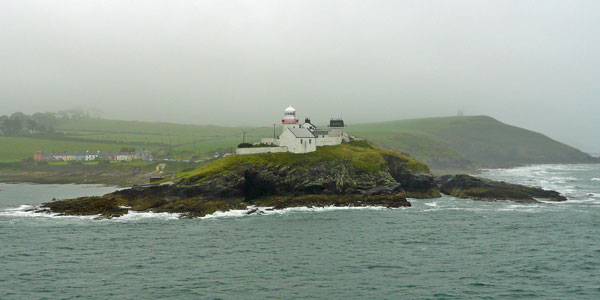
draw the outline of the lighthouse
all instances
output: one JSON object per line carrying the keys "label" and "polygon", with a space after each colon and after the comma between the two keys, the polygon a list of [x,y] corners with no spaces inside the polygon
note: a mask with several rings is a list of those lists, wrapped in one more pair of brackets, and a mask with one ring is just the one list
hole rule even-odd
{"label": "lighthouse", "polygon": [[291,128],[300,128],[299,121],[296,116],[296,110],[291,105],[285,109],[284,112],[284,117],[282,120],[282,126],[284,130]]}

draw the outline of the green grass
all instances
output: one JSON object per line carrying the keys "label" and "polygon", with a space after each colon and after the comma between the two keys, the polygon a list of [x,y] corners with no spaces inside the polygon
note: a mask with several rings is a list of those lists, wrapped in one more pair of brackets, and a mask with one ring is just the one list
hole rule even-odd
{"label": "green grass", "polygon": [[[427,163],[434,169],[449,169],[456,170],[533,163],[571,163],[592,162],[590,156],[578,150],[553,140],[541,134],[505,124],[487,116],[467,116],[418,119],[364,124],[351,124],[347,129],[349,134],[365,138],[380,146],[409,154],[419,160]],[[65,133],[65,137],[61,139],[45,139],[0,137],[0,162],[10,162],[30,158],[35,151],[58,152],[84,151],[88,150],[117,151],[124,147],[151,150],[157,158],[196,159],[206,158],[216,151],[222,152],[232,152],[242,140],[243,133],[246,132],[246,142],[257,142],[262,137],[272,137],[272,127],[251,128],[227,127],[207,125],[193,125],[153,122],[123,121],[96,119],[85,119],[63,123],[57,130]],[[284,160],[293,161],[293,157]]]}
{"label": "green grass", "polygon": [[591,162],[590,156],[576,149],[551,139],[539,133],[508,125],[486,116],[454,117],[431,118],[353,125],[348,128],[350,135],[363,136],[378,144],[398,151],[405,152],[418,159],[426,162],[435,168],[451,168],[489,166],[505,166],[517,164],[536,163],[562,163]]}
{"label": "green grass", "polygon": [[86,150],[93,151],[117,151],[124,147],[131,146],[127,144],[110,144],[95,142],[80,142],[59,140],[23,137],[8,137],[0,136],[0,162],[8,162],[19,161],[25,159],[30,159],[36,151],[53,152],[85,152]]}
{"label": "green grass", "polygon": [[346,143],[336,146],[326,146],[320,147],[314,152],[304,154],[282,153],[268,153],[248,155],[233,155],[217,160],[199,168],[179,175],[177,179],[186,180],[199,180],[228,170],[241,163],[247,163],[255,165],[266,165],[300,167],[307,167],[315,163],[343,160],[350,162],[359,168],[367,171],[382,170],[386,168],[386,163],[384,155],[390,155],[399,157],[406,161],[405,166],[410,170],[419,173],[429,173],[430,171],[426,165],[409,156],[393,151],[379,147],[367,142],[361,141]]}
{"label": "green grass", "polygon": [[192,125],[152,122],[124,121],[96,119],[84,119],[82,120],[69,121],[59,126],[56,130],[65,133],[64,137],[47,138],[15,137],[0,137],[0,162],[13,162],[31,158],[36,151],[51,152],[83,152],[87,150],[94,151],[119,151],[122,147],[151,150],[156,156],[178,159],[205,158],[216,151],[223,152],[229,152],[234,151],[237,144],[241,143],[244,132],[246,132],[246,142],[259,141],[261,137],[272,136],[272,128],[256,128],[224,127],[208,125]]}
{"label": "green grass", "polygon": [[103,142],[110,142],[124,144],[135,144],[135,148],[143,148],[155,151],[162,149],[166,152],[170,152],[167,156],[171,158],[182,159],[188,159],[193,156],[202,157],[207,157],[210,152],[218,151],[223,152],[232,152],[241,141],[246,131],[246,142],[258,142],[260,138],[272,136],[272,128],[253,128],[227,127],[208,125],[192,125],[156,122],[125,121],[96,119],[84,119],[75,121],[70,121],[60,126],[58,130],[63,131],[69,138],[88,139]]}

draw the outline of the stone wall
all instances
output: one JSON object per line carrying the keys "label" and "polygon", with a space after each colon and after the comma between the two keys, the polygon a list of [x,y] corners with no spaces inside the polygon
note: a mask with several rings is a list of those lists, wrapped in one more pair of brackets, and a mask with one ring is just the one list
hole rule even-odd
{"label": "stone wall", "polygon": [[286,152],[288,151],[287,147],[261,147],[259,148],[237,148],[236,150],[236,154],[241,155],[255,154],[266,153],[273,153]]}
{"label": "stone wall", "polygon": [[327,136],[329,137],[318,137],[316,140],[316,146],[318,147],[323,146],[327,146],[338,145],[342,143],[342,138],[341,136],[333,137]]}

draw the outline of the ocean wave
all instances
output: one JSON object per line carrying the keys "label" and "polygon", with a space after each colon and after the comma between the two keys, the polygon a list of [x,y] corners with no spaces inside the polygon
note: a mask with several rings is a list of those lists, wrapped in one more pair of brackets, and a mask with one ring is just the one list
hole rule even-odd
{"label": "ocean wave", "polygon": [[[60,219],[70,219],[93,220],[101,219],[100,215],[89,215],[83,216],[69,215],[65,215],[57,213],[47,212],[40,212],[39,207],[28,205],[20,205],[19,207],[13,208],[8,208],[0,211],[0,216],[9,217],[15,217],[19,218],[28,217],[53,218]],[[102,219],[108,221],[116,220],[117,221],[131,221],[152,218],[165,219],[163,220],[174,219],[179,219],[181,214],[171,213],[162,213],[130,211],[128,213],[122,216],[110,219]]]}
{"label": "ocean wave", "polygon": [[591,178],[593,179],[589,179],[592,181],[600,181],[600,178]]}
{"label": "ocean wave", "polygon": [[[175,220],[180,218],[182,214],[176,213],[161,213],[137,211],[130,210],[128,213],[122,216],[109,219],[102,219],[100,215],[78,216],[68,215],[64,215],[56,213],[38,211],[39,207],[28,205],[22,205],[16,208],[10,208],[0,211],[0,216],[11,217],[32,217],[55,218],[70,218],[86,220],[117,221],[133,221],[149,219]],[[258,207],[250,206],[246,209],[240,210],[218,211],[198,219],[204,219],[225,218],[264,215],[286,214],[296,212],[319,212],[341,210],[390,210],[391,208],[380,206],[340,207],[336,206],[316,207],[293,207],[281,209],[275,209],[271,207]]]}
{"label": "ocean wave", "polygon": [[0,211],[0,216],[9,217],[31,217],[54,218],[65,218],[88,219],[95,219],[100,215],[82,216],[62,215],[62,214],[46,212],[38,212],[39,207],[28,205],[21,205],[16,208],[8,208]]}
{"label": "ocean wave", "polygon": [[248,208],[244,210],[240,210],[218,211],[214,213],[200,218],[201,219],[226,218],[262,215],[278,215],[299,212],[319,212],[343,210],[384,210],[399,209],[397,208],[389,208],[382,206],[336,206],[314,207],[292,207],[280,209],[275,209],[272,207],[262,207],[248,206]]}
{"label": "ocean wave", "polygon": [[130,210],[127,214],[116,218],[110,219],[105,220],[112,221],[110,220],[119,221],[133,221],[145,219],[151,219],[172,220],[176,220],[180,218],[182,214],[174,213],[169,213],[163,212],[159,213],[151,212],[144,212],[134,211]]}

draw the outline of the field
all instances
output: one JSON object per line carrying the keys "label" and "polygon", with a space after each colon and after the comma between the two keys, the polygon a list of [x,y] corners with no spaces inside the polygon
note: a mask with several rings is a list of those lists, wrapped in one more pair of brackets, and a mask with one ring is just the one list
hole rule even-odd
{"label": "field", "polygon": [[58,127],[57,131],[64,132],[64,137],[50,138],[22,137],[0,137],[0,162],[11,162],[31,158],[35,151],[52,152],[112,151],[116,152],[123,148],[148,149],[160,157],[178,159],[201,159],[211,156],[216,152],[232,152],[241,141],[246,131],[246,141],[257,141],[262,137],[273,135],[272,128],[247,128],[223,127],[207,125],[192,125],[152,122],[123,121],[96,119],[85,119],[65,123]]}
{"label": "field", "polygon": [[[351,124],[346,130],[353,136],[366,138],[378,145],[408,154],[430,165],[433,170],[471,170],[481,167],[499,167],[532,163],[573,163],[594,162],[594,159],[578,150],[553,140],[541,134],[502,123],[490,117],[483,116],[455,117],[432,118],[361,124]],[[48,139],[25,137],[0,137],[0,162],[8,162],[31,158],[35,151],[55,152],[76,151],[119,151],[122,147],[151,150],[156,158],[168,158],[180,160],[199,160],[212,157],[216,151],[221,154],[234,151],[237,144],[241,143],[245,132],[246,142],[259,141],[261,137],[273,137],[273,127],[240,128],[205,125],[193,125],[153,122],[123,121],[96,119],[84,119],[64,123],[56,129],[65,136],[57,139]],[[278,127],[277,136],[282,131]]]}
{"label": "field", "polygon": [[93,151],[118,151],[123,147],[133,147],[133,145],[127,144],[115,144],[99,142],[92,142],[74,141],[54,139],[48,139],[24,137],[6,137],[0,136],[0,162],[6,162],[19,161],[25,159],[32,158],[34,152],[38,151],[55,152],[85,152],[86,150]]}
{"label": "field", "polygon": [[153,122],[123,121],[95,119],[85,119],[66,123],[59,127],[68,137],[80,139],[87,139],[96,141],[126,144],[132,144],[137,148],[144,148],[156,151],[161,150],[169,152],[167,156],[179,159],[188,159],[193,156],[200,157],[208,157],[212,151],[231,152],[242,140],[246,131],[246,141],[259,141],[261,137],[273,136],[272,128],[253,128],[225,127],[209,125],[193,125]]}

